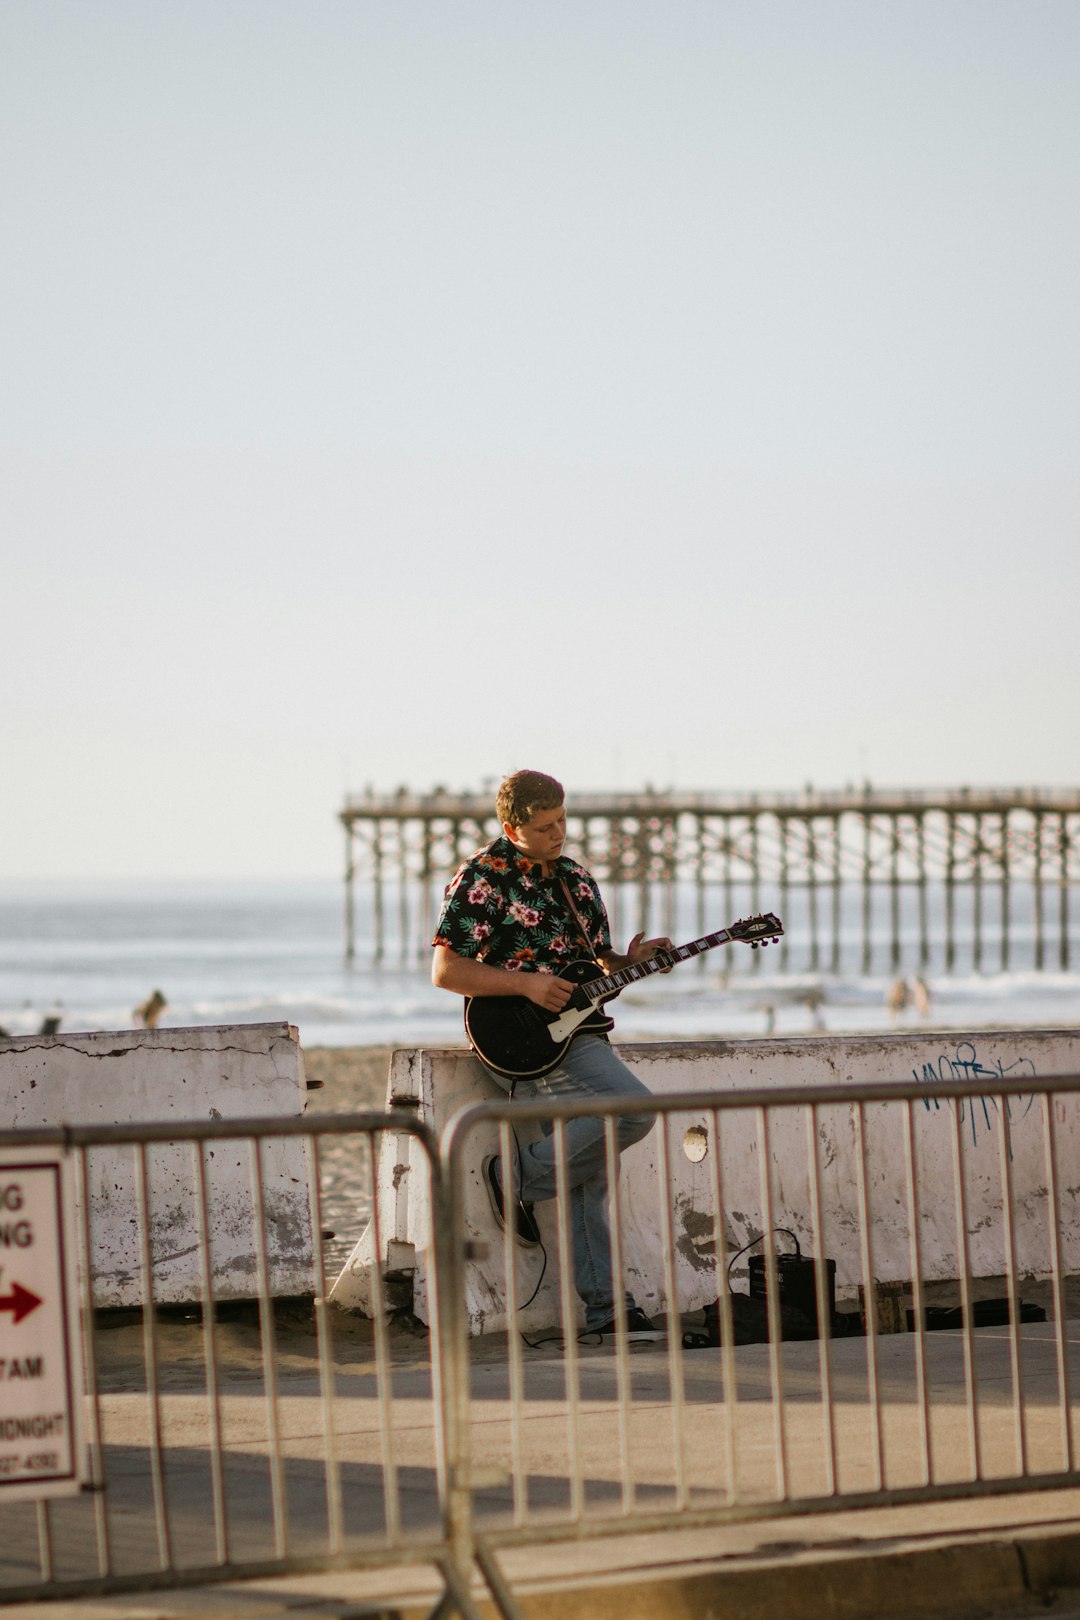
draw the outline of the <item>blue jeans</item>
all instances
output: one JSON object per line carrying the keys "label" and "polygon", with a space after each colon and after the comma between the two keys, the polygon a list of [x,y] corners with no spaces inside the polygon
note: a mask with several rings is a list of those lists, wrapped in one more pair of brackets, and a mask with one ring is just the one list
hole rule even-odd
{"label": "blue jeans", "polygon": [[[570,1188],[570,1224],[575,1286],[586,1308],[586,1330],[594,1330],[610,1320],[615,1310],[615,1288],[612,1272],[604,1118],[579,1118],[565,1122],[567,1182]],[[613,1099],[649,1095],[648,1091],[607,1042],[594,1035],[577,1035],[559,1067],[540,1079],[518,1083],[517,1093],[556,1100],[584,1098]],[[552,1122],[543,1123],[544,1137],[521,1148],[519,1198],[529,1204],[556,1197],[556,1164]],[[618,1117],[615,1140],[618,1152],[647,1136],[655,1121],[653,1114]],[[507,1091],[510,1083],[502,1076],[492,1076]],[[632,1296],[622,1288],[622,1298],[632,1305]]]}

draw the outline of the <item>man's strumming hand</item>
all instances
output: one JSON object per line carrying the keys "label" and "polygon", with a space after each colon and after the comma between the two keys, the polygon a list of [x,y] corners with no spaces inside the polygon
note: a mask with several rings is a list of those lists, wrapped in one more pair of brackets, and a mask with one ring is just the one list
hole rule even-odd
{"label": "man's strumming hand", "polygon": [[573,985],[567,981],[550,974],[529,972],[518,975],[521,994],[546,1011],[554,1013],[561,1012],[568,1003],[573,992]]}

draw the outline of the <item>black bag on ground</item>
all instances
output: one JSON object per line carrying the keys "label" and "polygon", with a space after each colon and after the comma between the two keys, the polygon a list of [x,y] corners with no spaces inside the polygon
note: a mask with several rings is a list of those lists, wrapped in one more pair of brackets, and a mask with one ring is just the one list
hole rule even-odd
{"label": "black bag on ground", "polygon": [[[1010,1325],[1009,1299],[1007,1295],[974,1301],[972,1305],[972,1324],[974,1328],[1004,1326]],[[925,1331],[955,1330],[964,1328],[964,1316],[962,1306],[928,1306],[923,1310]],[[1020,1322],[1046,1322],[1047,1316],[1044,1307],[1018,1300]],[[915,1331],[915,1312],[909,1309],[907,1317],[909,1331]]]}
{"label": "black bag on ground", "polygon": [[[734,1344],[764,1343],[769,1341],[768,1300],[733,1291],[729,1296]],[[714,1347],[722,1344],[722,1320],[719,1303],[715,1301],[704,1308],[704,1321],[701,1330],[687,1330],[683,1336],[683,1346],[688,1349]],[[818,1338],[816,1321],[796,1305],[780,1300],[781,1337],[786,1340],[809,1340]]]}

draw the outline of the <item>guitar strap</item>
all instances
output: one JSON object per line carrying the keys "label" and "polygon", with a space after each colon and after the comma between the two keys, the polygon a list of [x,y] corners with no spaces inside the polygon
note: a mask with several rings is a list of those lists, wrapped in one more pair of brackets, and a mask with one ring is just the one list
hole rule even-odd
{"label": "guitar strap", "polygon": [[593,960],[597,960],[596,952],[574,902],[568,885],[564,877],[560,875],[558,880],[573,920],[581,936],[588,954]]}

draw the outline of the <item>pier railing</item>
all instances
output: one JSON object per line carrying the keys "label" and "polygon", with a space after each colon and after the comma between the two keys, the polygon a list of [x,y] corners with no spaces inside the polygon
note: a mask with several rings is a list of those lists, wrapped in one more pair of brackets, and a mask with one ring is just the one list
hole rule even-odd
{"label": "pier railing", "polygon": [[[869,787],[737,794],[680,791],[582,792],[568,802],[568,852],[586,863],[604,887],[616,937],[644,929],[701,932],[746,912],[776,909],[789,925],[778,956],[780,968],[815,972],[1068,970],[1074,959],[1070,891],[1080,879],[1080,789],[1018,788],[889,789]],[[490,793],[414,792],[403,787],[395,794],[349,797],[340,813],[345,839],[345,953],[414,960],[425,951],[444,886],[458,864],[498,832]],[[757,952],[744,965],[745,971],[762,971]],[[357,904],[360,884],[368,905]]]}

